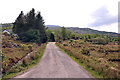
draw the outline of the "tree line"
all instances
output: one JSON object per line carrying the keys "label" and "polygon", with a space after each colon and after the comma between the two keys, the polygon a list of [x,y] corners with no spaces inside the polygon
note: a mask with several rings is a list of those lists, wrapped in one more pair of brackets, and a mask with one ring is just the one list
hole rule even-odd
{"label": "tree line", "polygon": [[[17,34],[19,38],[18,39],[23,41],[26,42],[35,42],[39,44],[44,43],[48,41],[58,41],[56,42],[67,40],[73,39],[77,40],[78,39],[82,39],[86,42],[87,40],[87,42],[94,41],[99,41],[101,43],[105,42],[106,43],[108,42],[106,41],[111,42],[116,41],[120,41],[120,39],[118,38],[114,38],[107,35],[103,36],[102,36],[98,34],[82,34],[74,33],[69,30],[68,31],[65,27],[61,27],[61,28],[57,30],[58,29],[54,30],[50,30],[45,27],[45,23],[42,16],[41,16],[40,12],[35,13],[35,9],[33,8],[34,9],[30,10],[25,16],[22,10],[21,12],[13,24],[13,33],[16,33]],[[94,39],[96,40],[93,40]]]}
{"label": "tree line", "polygon": [[118,37],[112,37],[109,35],[103,35],[105,36],[98,34],[84,34],[74,33],[68,30],[64,27],[61,27],[61,28],[57,30],[53,30],[55,37],[55,41],[60,42],[66,40],[71,40],[72,39],[76,40],[80,39],[85,41],[83,42],[90,42],[96,44],[103,44],[103,45],[107,44],[111,42],[112,42],[116,43],[115,42],[119,43],[120,42],[120,38]]}
{"label": "tree line", "polygon": [[41,44],[41,43],[45,43],[47,41],[46,28],[44,24],[45,23],[40,13],[41,12],[35,13],[35,9],[33,8],[32,10],[25,15],[24,14],[22,10],[21,12],[13,24],[13,33],[16,33],[18,36],[20,41],[21,40],[25,42],[35,42]]}

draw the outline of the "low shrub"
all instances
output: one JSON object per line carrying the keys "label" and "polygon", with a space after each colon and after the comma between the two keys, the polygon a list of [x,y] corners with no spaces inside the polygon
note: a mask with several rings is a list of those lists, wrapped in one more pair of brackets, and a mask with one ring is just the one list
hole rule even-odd
{"label": "low shrub", "polygon": [[96,39],[91,39],[87,41],[90,42],[94,44],[102,44],[103,45],[108,44],[108,40],[100,38],[94,38]]}
{"label": "low shrub", "polygon": [[82,48],[81,51],[82,54],[85,55],[90,56],[90,50],[86,48]]}
{"label": "low shrub", "polygon": [[74,41],[71,39],[67,42],[70,43]]}
{"label": "low shrub", "polygon": [[30,55],[30,59],[35,60],[35,56],[36,55],[32,54]]}
{"label": "low shrub", "polygon": [[69,46],[67,44],[63,44],[63,46]]}
{"label": "low shrub", "polygon": [[25,57],[22,61],[22,66],[24,67],[28,65],[28,61]]}
{"label": "low shrub", "polygon": [[60,40],[57,42],[62,43],[62,41]]}
{"label": "low shrub", "polygon": [[28,46],[24,44],[21,44],[22,48],[21,46],[22,50],[28,50]]}
{"label": "low shrub", "polygon": [[10,58],[8,59],[10,64],[12,64],[16,62],[14,58]]}
{"label": "low shrub", "polygon": [[36,53],[32,53],[30,56],[30,59],[33,60],[37,59],[39,54],[35,52]]}
{"label": "low shrub", "polygon": [[15,69],[11,69],[8,74],[13,73],[19,72],[20,70],[16,68]]}
{"label": "low shrub", "polygon": [[29,50],[32,52],[33,50],[33,46],[32,45],[28,45]]}

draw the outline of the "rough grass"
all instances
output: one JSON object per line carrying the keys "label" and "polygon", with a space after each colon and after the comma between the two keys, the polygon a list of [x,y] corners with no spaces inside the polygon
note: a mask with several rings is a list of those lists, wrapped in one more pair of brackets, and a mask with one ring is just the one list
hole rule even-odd
{"label": "rough grass", "polygon": [[[17,74],[18,73],[22,71],[26,70],[26,69],[31,67],[39,62],[44,52],[46,46],[46,42],[45,44],[41,44],[41,46],[39,46],[35,43],[33,43],[27,42],[27,43],[16,40],[16,37],[6,36],[3,35],[2,42],[2,60],[3,58],[2,67],[2,73],[5,75],[4,78],[10,78]],[[13,67],[19,60],[23,60],[22,61],[18,66]],[[31,53],[32,51],[32,54],[26,58],[24,58],[27,54]]]}
{"label": "rough grass", "polygon": [[[106,78],[119,78],[119,71],[118,62],[107,61],[110,59],[118,59],[118,54],[119,52],[117,51],[119,47],[119,45],[114,45],[110,43],[111,44],[104,45],[100,45],[92,44],[88,42],[85,42],[81,40],[74,40],[73,42],[67,41],[65,41],[61,43],[57,43],[57,45],[58,45],[63,49],[79,63],[85,66],[82,66],[93,74],[93,76],[94,76],[98,78],[100,77],[101,79],[101,77]],[[84,54],[88,52],[87,51],[83,51],[83,49],[85,49],[89,50],[90,55],[89,55]]]}
{"label": "rough grass", "polygon": [[8,70],[15,64],[25,56],[32,51],[31,50],[31,49],[28,48],[30,44],[33,45],[33,51],[37,46],[38,48],[38,45],[33,43],[24,43],[20,41],[16,41],[16,38],[11,38],[11,36],[3,36],[2,41],[2,60],[3,58],[2,67],[2,72],[5,74],[7,71]]}
{"label": "rough grass", "polygon": [[90,73],[93,77],[95,77],[99,78],[97,77],[102,78],[102,76],[98,75],[97,72],[95,72],[88,68],[84,66],[86,65],[81,61],[75,58],[77,57],[70,55],[70,52],[66,51],[65,49],[61,47],[57,44],[56,45],[64,52],[72,59],[76,62],[82,67]]}
{"label": "rough grass", "polygon": [[[26,58],[23,59],[22,63],[21,63],[17,66],[16,67],[12,67],[10,71],[8,71],[10,72],[6,74],[3,78],[3,80],[10,79],[8,78],[13,78],[15,76],[19,73],[24,71],[30,68],[31,68],[39,63],[44,53],[46,47],[46,43],[44,44],[42,44],[35,52],[38,50],[39,50],[39,52],[37,56],[38,57],[34,59],[30,59],[30,57]],[[37,53],[34,53],[30,55],[32,55]]]}

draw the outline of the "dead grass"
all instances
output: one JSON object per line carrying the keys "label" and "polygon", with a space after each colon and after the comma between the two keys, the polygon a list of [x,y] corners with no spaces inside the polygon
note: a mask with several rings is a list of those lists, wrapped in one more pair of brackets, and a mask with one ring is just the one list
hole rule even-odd
{"label": "dead grass", "polygon": [[[30,61],[23,59],[24,58],[27,54],[35,50],[37,53],[41,52],[38,50],[37,49],[37,48],[42,50],[44,48],[40,46],[38,46],[38,45],[34,43],[29,43],[31,42],[27,43],[26,43],[19,41],[16,40],[16,37],[11,38],[11,36],[3,36],[2,41],[2,60],[3,58],[2,66],[2,70],[3,74],[6,74],[7,71],[20,60],[22,59],[24,60],[23,61],[24,66],[25,65],[29,65],[30,63]],[[37,59],[38,55],[38,54],[34,53],[36,54],[30,54],[35,56],[32,57],[35,59]],[[39,48],[40,47],[42,48]]]}
{"label": "dead grass", "polygon": [[[109,59],[118,59],[118,55],[120,51],[119,49],[119,45],[115,45],[112,43],[104,45],[89,43],[91,42],[85,42],[82,40],[72,40],[72,42],[66,40],[66,41],[59,43],[57,43],[57,44],[71,55],[73,56],[81,62],[79,63],[84,63],[87,69],[88,68],[89,68],[94,71],[98,73],[98,75],[102,75],[105,79],[106,77],[109,78],[120,78],[119,74],[120,76],[120,74],[119,71],[120,73],[120,68],[118,68],[118,63],[120,62],[116,61],[109,61]],[[111,67],[115,67],[113,68],[111,70]],[[89,52],[89,56],[88,54]]]}

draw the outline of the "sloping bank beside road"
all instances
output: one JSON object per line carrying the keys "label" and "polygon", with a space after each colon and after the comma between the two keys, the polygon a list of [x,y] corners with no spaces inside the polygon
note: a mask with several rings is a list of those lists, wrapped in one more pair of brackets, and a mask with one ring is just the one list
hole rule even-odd
{"label": "sloping bank beside road", "polygon": [[22,59],[14,66],[11,68],[7,74],[3,76],[3,80],[5,79],[12,78],[18,74],[18,75],[23,73],[28,69],[38,64],[40,61],[44,53],[47,43],[43,43],[45,44],[41,44],[41,46],[39,46],[29,54],[27,55]]}

